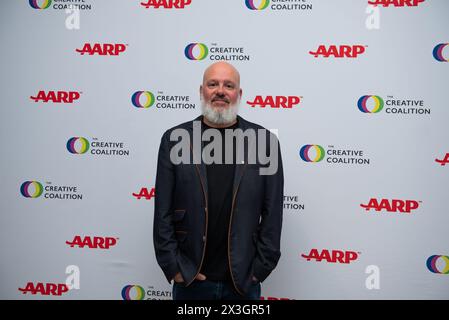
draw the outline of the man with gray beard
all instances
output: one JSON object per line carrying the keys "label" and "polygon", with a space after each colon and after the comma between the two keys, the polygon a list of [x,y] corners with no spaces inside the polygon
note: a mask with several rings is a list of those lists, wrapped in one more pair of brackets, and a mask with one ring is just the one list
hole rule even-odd
{"label": "man with gray beard", "polygon": [[275,135],[257,124],[249,122],[237,115],[242,92],[239,71],[227,62],[220,61],[211,65],[205,70],[200,91],[202,115],[195,119],[167,130],[162,138],[158,156],[153,236],[156,258],[168,281],[173,281],[173,300],[210,300],[214,299],[235,300],[245,299],[258,300],[261,295],[260,283],[265,280],[276,266],[280,257],[280,246],[283,200],[283,171],[279,143]]}

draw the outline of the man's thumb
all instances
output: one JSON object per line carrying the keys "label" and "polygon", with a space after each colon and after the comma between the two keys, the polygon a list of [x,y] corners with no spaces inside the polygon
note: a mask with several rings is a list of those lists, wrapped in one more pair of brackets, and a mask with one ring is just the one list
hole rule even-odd
{"label": "man's thumb", "polygon": [[203,274],[199,273],[196,277],[196,279],[201,280],[202,281],[206,279],[206,276]]}

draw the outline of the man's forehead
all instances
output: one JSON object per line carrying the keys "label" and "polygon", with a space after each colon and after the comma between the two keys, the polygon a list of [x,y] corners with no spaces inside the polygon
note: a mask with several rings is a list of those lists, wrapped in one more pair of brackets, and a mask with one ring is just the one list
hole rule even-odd
{"label": "man's forehead", "polygon": [[205,81],[209,82],[212,81],[218,81],[231,82],[235,82],[238,80],[234,77],[230,77],[216,76],[210,76],[212,77],[207,77],[206,76]]}
{"label": "man's forehead", "polygon": [[231,65],[226,63],[216,63],[207,68],[204,73],[203,80],[203,81],[218,80],[232,81],[239,82],[239,74],[237,70]]}

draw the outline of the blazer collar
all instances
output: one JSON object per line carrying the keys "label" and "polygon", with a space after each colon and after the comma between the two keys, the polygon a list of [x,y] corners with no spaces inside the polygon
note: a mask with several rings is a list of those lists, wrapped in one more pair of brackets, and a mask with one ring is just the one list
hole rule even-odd
{"label": "blazer collar", "polygon": [[[245,170],[247,163],[238,163],[235,165],[235,169],[233,185],[233,200],[238,189],[240,182]],[[201,160],[201,163],[196,165],[201,178],[204,185],[206,196],[208,198],[208,192],[207,173],[206,166]],[[248,128],[246,120],[239,116],[237,116],[238,122],[237,128],[244,130]],[[193,137],[193,121],[202,121],[203,116],[201,115],[196,118],[192,121],[188,123],[187,128],[192,133],[190,137]],[[244,159],[247,159],[247,155],[248,151],[246,144],[245,143],[244,152]]]}

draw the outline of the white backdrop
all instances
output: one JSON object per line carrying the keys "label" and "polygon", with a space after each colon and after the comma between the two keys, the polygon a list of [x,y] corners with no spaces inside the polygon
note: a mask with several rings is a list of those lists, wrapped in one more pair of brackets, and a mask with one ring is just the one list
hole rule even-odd
{"label": "white backdrop", "polygon": [[[449,70],[449,2],[444,0],[424,1],[380,1],[385,5],[374,8],[364,0],[311,0],[299,1],[238,0],[144,1],[94,0],[76,1],[22,0],[2,1],[0,13],[2,53],[1,66],[1,166],[0,299],[171,299],[171,290],[155,260],[152,239],[155,170],[160,137],[166,129],[200,115],[199,87],[204,69],[217,59],[226,59],[241,71],[243,95],[240,113],[246,119],[278,131],[284,160],[285,204],[281,259],[277,268],[262,285],[263,299],[449,299],[449,218],[446,205],[449,170],[449,138],[447,89]],[[301,101],[290,108],[276,107],[273,101],[290,98]],[[80,11],[64,10],[71,3],[81,3]],[[136,102],[131,99],[137,91],[145,91]],[[66,292],[66,280],[73,288]]]}

